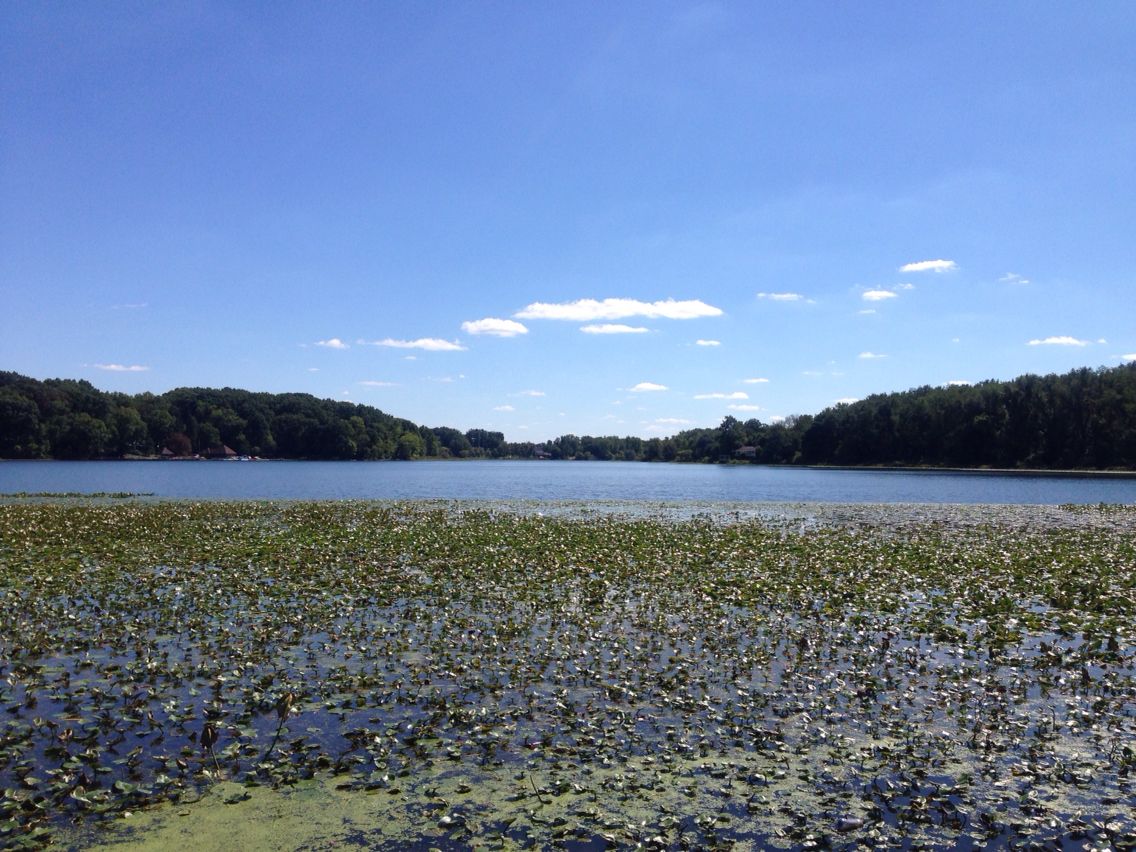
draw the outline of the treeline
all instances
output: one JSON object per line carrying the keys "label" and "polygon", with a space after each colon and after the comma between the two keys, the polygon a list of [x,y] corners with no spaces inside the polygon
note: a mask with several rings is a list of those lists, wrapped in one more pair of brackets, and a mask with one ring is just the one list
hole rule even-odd
{"label": "treeline", "polygon": [[741,461],[769,464],[916,466],[980,468],[1092,469],[1136,469],[1136,363],[1115,368],[1081,369],[1062,375],[1026,375],[1011,381],[989,381],[969,386],[923,387],[903,392],[873,395],[855,403],[838,405],[813,416],[802,416],[771,424],[726,417],[717,428],[686,430],[666,439],[561,436],[544,447],[553,458],[580,458],[708,462]]}
{"label": "treeline", "polygon": [[667,438],[564,435],[543,444],[506,442],[501,432],[420,426],[368,406],[298,394],[269,394],[230,389],[181,388],[161,395],[106,393],[81,380],[35,380],[13,373],[0,373],[0,457],[70,459],[202,453],[228,446],[236,453],[281,458],[333,459],[526,458],[709,462],[741,461],[768,464],[937,466],[1060,469],[1136,469],[1136,363],[1115,368],[1081,369],[1062,375],[1027,375],[1008,382],[990,381],[971,386],[927,387],[873,397],[772,424],[726,417],[718,427],[686,430]]}
{"label": "treeline", "polygon": [[278,394],[256,393],[235,389],[179,388],[160,395],[145,393],[136,395],[102,392],[86,381],[58,379],[40,381],[9,372],[0,372],[0,458],[98,459],[134,456],[220,454],[227,448],[236,454],[277,458],[344,460],[412,459],[426,457],[491,457],[499,454],[505,442],[502,433],[482,430],[431,429],[387,414],[374,407],[295,393]]}
{"label": "treeline", "polygon": [[1063,375],[1026,375],[1007,382],[989,381],[971,386],[939,388],[924,387],[902,393],[874,395],[854,404],[828,409],[814,417],[801,439],[801,462],[843,465],[877,465],[881,464],[1050,469],[1136,469],[1136,363],[1109,369],[1079,369]]}

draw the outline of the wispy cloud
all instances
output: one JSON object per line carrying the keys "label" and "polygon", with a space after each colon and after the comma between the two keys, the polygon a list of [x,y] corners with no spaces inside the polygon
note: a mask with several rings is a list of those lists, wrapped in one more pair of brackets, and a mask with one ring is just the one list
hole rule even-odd
{"label": "wispy cloud", "polygon": [[1089,345],[1089,341],[1082,340],[1069,336],[1053,336],[1042,339],[1033,339],[1027,342],[1031,346],[1047,345],[1072,346],[1083,347]]}
{"label": "wispy cloud", "polygon": [[339,350],[344,350],[349,348],[349,345],[338,338],[329,338],[331,339],[317,341],[315,345],[322,347]]}
{"label": "wispy cloud", "polygon": [[466,333],[474,335],[486,335],[509,338],[529,333],[527,327],[515,320],[495,318],[484,318],[479,320],[463,322],[461,327]]}
{"label": "wispy cloud", "polygon": [[939,273],[957,269],[957,263],[952,260],[937,259],[935,260],[927,260],[908,263],[900,267],[899,272],[923,272],[930,271]]}
{"label": "wispy cloud", "polygon": [[142,309],[148,307],[148,302],[140,302],[138,303],[129,303],[114,305],[113,310],[133,310]]}
{"label": "wispy cloud", "polygon": [[720,341],[711,339],[696,339],[696,345],[702,347],[717,347],[721,345]]}
{"label": "wispy cloud", "polygon": [[955,379],[947,382],[947,386],[968,386],[972,385],[972,382],[968,380]]}
{"label": "wispy cloud", "polygon": [[862,299],[873,302],[882,301],[889,299],[896,298],[897,294],[893,291],[880,289],[867,290],[862,295]]}
{"label": "wispy cloud", "polygon": [[363,380],[358,383],[363,386],[374,387],[394,387],[398,386],[398,383],[394,382],[378,380]]}
{"label": "wispy cloud", "polygon": [[646,392],[655,392],[668,390],[667,386],[660,384],[649,382],[641,382],[628,389],[631,392],[637,393]]}
{"label": "wispy cloud", "polygon": [[532,389],[517,392],[514,396],[537,397],[543,397],[547,394],[543,391]]}
{"label": "wispy cloud", "polygon": [[144,372],[150,369],[148,366],[138,365],[126,365],[112,363],[108,364],[97,364],[91,365],[96,369],[113,372]]}
{"label": "wispy cloud", "polygon": [[780,302],[789,302],[806,301],[805,297],[801,294],[793,292],[782,292],[778,293],[760,292],[756,294],[758,299]]}
{"label": "wispy cloud", "polygon": [[858,358],[864,360],[875,360],[884,359],[888,356],[880,354],[869,351],[859,353]]}
{"label": "wispy cloud", "polygon": [[361,343],[384,347],[406,349],[418,349],[430,351],[463,351],[467,348],[456,341],[451,341],[435,338],[421,338],[414,340],[400,340],[387,338],[379,341],[358,341]]}
{"label": "wispy cloud", "polygon": [[769,378],[759,377],[749,378],[743,380],[743,383],[748,384],[765,384],[770,382]]}
{"label": "wispy cloud", "polygon": [[693,398],[697,400],[744,400],[749,399],[748,394],[742,391],[735,391],[737,392],[725,393],[719,392],[695,394]]}
{"label": "wispy cloud", "polygon": [[761,410],[761,407],[755,404],[732,404],[726,407],[731,410],[746,412],[755,412]]}
{"label": "wispy cloud", "polygon": [[637,334],[646,333],[650,330],[645,327],[635,327],[624,324],[617,324],[610,323],[606,324],[592,324],[583,326],[579,329],[582,333],[600,335],[625,334]]}
{"label": "wispy cloud", "polygon": [[686,425],[691,423],[692,421],[684,418],[670,417],[666,417],[662,418],[658,418],[653,422],[663,425]]}
{"label": "wispy cloud", "polygon": [[845,397],[834,400],[834,405],[848,405],[853,404],[860,401],[859,398],[851,397]]}
{"label": "wispy cloud", "polygon": [[515,411],[515,407],[508,404],[498,405],[493,408],[494,411],[503,412],[511,412]]}
{"label": "wispy cloud", "polygon": [[1002,283],[1017,285],[1027,285],[1031,283],[1029,279],[1015,273],[1008,272],[997,280]]}
{"label": "wispy cloud", "polygon": [[521,319],[544,319],[578,321],[613,320],[634,317],[643,317],[651,319],[676,319],[680,320],[719,316],[724,312],[720,309],[699,300],[678,300],[670,299],[652,302],[621,298],[607,298],[602,300],[586,299],[563,303],[533,303],[514,315]]}
{"label": "wispy cloud", "polygon": [[1121,360],[1128,363],[1132,362],[1136,362],[1136,353],[1132,353],[1128,354],[1121,355]]}

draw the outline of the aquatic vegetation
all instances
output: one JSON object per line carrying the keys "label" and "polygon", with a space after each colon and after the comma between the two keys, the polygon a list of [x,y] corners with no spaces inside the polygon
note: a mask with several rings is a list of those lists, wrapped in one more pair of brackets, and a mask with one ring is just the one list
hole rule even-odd
{"label": "aquatic vegetation", "polygon": [[468,845],[677,848],[950,845],[1017,841],[1125,848],[1136,844],[1136,507],[721,506],[393,503],[59,502],[0,504],[0,846],[83,846],[116,839],[135,822],[119,816],[159,805],[145,831],[162,832],[161,816],[252,809],[271,796],[295,809],[366,804],[334,838],[375,848],[462,848]]}
{"label": "aquatic vegetation", "polygon": [[122,499],[147,496],[154,496],[152,492],[125,492],[121,491],[109,492],[102,491],[90,492],[34,492],[20,491],[14,492],[0,493],[0,500],[7,499],[27,499],[34,498],[38,499],[47,498],[55,499],[62,498],[91,498]]}

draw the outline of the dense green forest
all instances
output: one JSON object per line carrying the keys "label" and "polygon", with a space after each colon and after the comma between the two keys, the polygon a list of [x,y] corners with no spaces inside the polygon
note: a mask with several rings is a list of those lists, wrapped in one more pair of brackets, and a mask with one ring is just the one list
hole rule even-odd
{"label": "dense green forest", "polygon": [[770,464],[938,466],[1061,469],[1136,469],[1136,363],[1115,368],[1081,369],[1062,375],[1024,376],[1011,381],[989,381],[970,386],[928,387],[882,395],[775,423],[726,417],[718,427],[687,430],[667,438],[564,435],[542,444],[506,442],[501,432],[420,426],[369,406],[294,393],[271,394],[232,389],[179,388],[160,395],[102,392],[86,381],[62,379],[39,380],[0,371],[0,458],[45,458],[78,459],[142,456],[234,453],[275,458],[324,459],[526,458],[715,462],[740,461]]}

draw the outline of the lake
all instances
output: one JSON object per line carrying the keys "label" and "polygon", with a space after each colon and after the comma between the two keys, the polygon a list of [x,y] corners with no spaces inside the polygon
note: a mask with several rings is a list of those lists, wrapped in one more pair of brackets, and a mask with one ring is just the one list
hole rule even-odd
{"label": "lake", "polygon": [[632,501],[1057,504],[1136,503],[1136,478],[972,472],[851,470],[622,462],[473,461],[361,462],[230,462],[108,461],[102,462],[0,461],[0,492],[146,492],[164,498],[221,499],[384,499]]}

